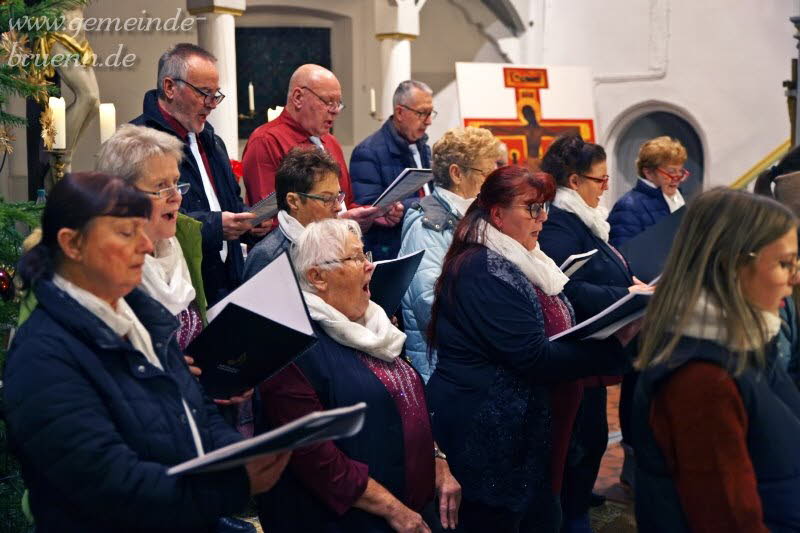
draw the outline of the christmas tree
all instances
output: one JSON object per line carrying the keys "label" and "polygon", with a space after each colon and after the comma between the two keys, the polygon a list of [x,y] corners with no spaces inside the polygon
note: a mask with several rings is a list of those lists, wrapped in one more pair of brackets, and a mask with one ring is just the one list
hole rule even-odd
{"label": "christmas tree", "polygon": [[[5,165],[8,154],[12,152],[14,139],[13,128],[28,126],[26,118],[6,112],[9,98],[16,96],[34,100],[44,107],[41,123],[45,144],[51,143],[54,134],[50,116],[46,107],[49,96],[59,94],[58,88],[47,78],[53,74],[48,57],[34,56],[36,50],[48,49],[42,46],[49,37],[48,31],[58,31],[64,11],[86,3],[80,0],[0,0],[0,154],[0,173]],[[15,265],[20,258],[23,236],[39,224],[42,206],[32,202],[7,203],[0,197],[0,370],[4,364],[8,338],[17,322],[19,310],[19,295],[15,295],[12,280]],[[20,508],[24,487],[19,472],[19,466],[9,451],[4,420],[0,419],[0,532],[21,532],[33,529]],[[21,58],[35,58],[35,61],[20,61]]]}

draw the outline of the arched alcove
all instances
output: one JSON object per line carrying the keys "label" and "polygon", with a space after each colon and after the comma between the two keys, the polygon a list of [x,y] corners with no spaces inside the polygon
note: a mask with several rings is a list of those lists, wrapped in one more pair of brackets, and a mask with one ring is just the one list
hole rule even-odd
{"label": "arched alcove", "polygon": [[702,191],[705,160],[703,144],[699,134],[690,122],[673,112],[661,110],[644,112],[628,122],[621,129],[613,145],[614,163],[614,194],[617,198],[632,188],[637,181],[636,159],[642,143],[653,138],[665,135],[677,139],[685,146],[688,156],[685,167],[691,174],[688,180],[680,186],[685,198],[689,198]]}

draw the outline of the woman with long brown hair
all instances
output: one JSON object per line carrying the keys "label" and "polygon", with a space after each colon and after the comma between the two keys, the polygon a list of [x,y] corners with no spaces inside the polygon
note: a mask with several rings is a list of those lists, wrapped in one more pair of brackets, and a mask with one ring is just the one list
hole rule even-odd
{"label": "woman with long brown hair", "polygon": [[560,523],[558,492],[552,489],[560,480],[579,394],[574,394],[569,382],[588,375],[611,374],[624,370],[626,363],[621,343],[613,338],[600,341],[551,341],[547,338],[574,325],[573,309],[561,292],[568,279],[539,248],[537,240],[556,188],[551,176],[508,165],[492,172],[457,227],[436,286],[429,331],[429,345],[438,351],[438,365],[427,386],[434,434],[463,490],[460,523],[468,532],[558,531]]}
{"label": "woman with long brown hair", "polygon": [[734,532],[799,531],[800,525],[800,395],[781,365],[774,363],[775,337],[781,325],[778,308],[797,282],[798,263],[797,219],[789,209],[772,200],[741,191],[714,189],[703,194],[689,207],[646,315],[637,366],[642,369],[634,399],[633,426],[637,460],[636,514],[640,531],[674,533],[683,531]]}

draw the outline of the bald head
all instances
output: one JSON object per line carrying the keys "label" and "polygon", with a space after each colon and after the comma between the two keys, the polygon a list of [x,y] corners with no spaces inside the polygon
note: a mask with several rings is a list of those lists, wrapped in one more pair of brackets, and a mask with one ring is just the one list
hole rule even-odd
{"label": "bald head", "polygon": [[331,71],[321,66],[313,64],[306,64],[299,67],[291,76],[287,96],[286,111],[293,118],[311,135],[321,136],[329,132],[341,110],[340,105],[342,100],[341,87],[337,78]]}

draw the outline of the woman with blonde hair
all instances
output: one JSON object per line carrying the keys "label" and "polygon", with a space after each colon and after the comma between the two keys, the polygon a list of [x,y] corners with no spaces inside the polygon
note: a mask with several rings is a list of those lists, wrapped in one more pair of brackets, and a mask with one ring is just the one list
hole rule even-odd
{"label": "woman with blonde hair", "polygon": [[685,202],[678,187],[691,175],[684,167],[687,157],[686,149],[679,141],[667,136],[661,136],[642,143],[636,162],[637,171],[639,178],[634,188],[629,191],[616,202],[608,218],[610,226],[610,244],[618,247],[661,219],[683,206]]}
{"label": "woman with blonde hair", "polygon": [[429,360],[425,332],[429,323],[435,283],[441,272],[444,257],[452,241],[455,228],[477,195],[483,182],[504,157],[503,145],[488,129],[472,127],[461,127],[448,130],[433,146],[432,166],[435,188],[432,194],[424,198],[407,212],[403,224],[400,257],[424,249],[425,254],[414,278],[402,302],[403,320],[407,336],[406,351],[413,365],[427,382],[435,368],[435,354]]}
{"label": "woman with blonde hair", "polygon": [[744,192],[719,188],[700,195],[687,212],[646,315],[637,365],[641,370],[634,401],[634,441],[637,457],[636,511],[639,530],[651,532],[709,531],[736,532],[797,531],[800,527],[800,453],[800,395],[782,367],[770,356],[780,324],[779,307],[797,280],[797,219],[788,208],[772,200]]}

